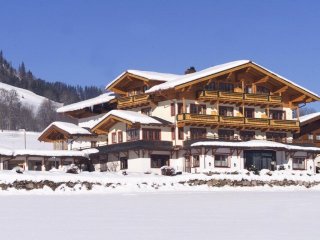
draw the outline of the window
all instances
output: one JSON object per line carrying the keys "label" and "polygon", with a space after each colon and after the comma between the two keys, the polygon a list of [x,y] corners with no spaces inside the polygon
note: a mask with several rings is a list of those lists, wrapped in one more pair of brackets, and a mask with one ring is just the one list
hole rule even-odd
{"label": "window", "polygon": [[143,140],[150,140],[154,141],[154,140],[158,141],[161,140],[161,135],[160,137],[161,130],[159,129],[142,129]]}
{"label": "window", "polygon": [[173,127],[172,126],[171,131],[172,140],[175,140],[175,127]]}
{"label": "window", "polygon": [[212,82],[210,83],[206,85],[205,85],[204,89],[208,91],[212,91],[216,90],[215,82]]}
{"label": "window", "polygon": [[139,140],[140,136],[139,138],[139,129],[128,129],[127,132],[127,141],[134,141]]}
{"label": "window", "polygon": [[168,166],[169,164],[169,156],[167,155],[151,155],[151,168],[161,168],[163,166]]}
{"label": "window", "polygon": [[183,103],[178,103],[178,114],[182,114],[183,112]]}
{"label": "window", "polygon": [[196,139],[205,138],[206,136],[206,132],[207,134],[206,128],[190,128],[190,138],[192,139]]}
{"label": "window", "polygon": [[116,132],[113,132],[112,135],[112,143],[116,143],[117,141],[116,136]]}
{"label": "window", "polygon": [[228,155],[215,155],[214,158],[214,166],[217,167],[228,167]]}
{"label": "window", "polygon": [[255,131],[240,131],[240,136],[241,140],[245,140],[245,141],[254,139],[255,135]]}
{"label": "window", "polygon": [[149,108],[143,108],[141,109],[141,113],[147,115],[147,116],[151,116],[152,115],[151,112],[151,107],[147,107]]}
{"label": "window", "polygon": [[190,113],[195,114],[206,114],[206,105],[202,105],[190,104]]}
{"label": "window", "polygon": [[118,134],[118,142],[121,143],[123,142],[123,135],[122,131],[119,131]]}
{"label": "window", "polygon": [[234,131],[232,130],[219,129],[218,131],[219,139],[232,140],[234,139]]}
{"label": "window", "polygon": [[258,94],[268,94],[269,95],[270,94],[270,90],[267,88],[263,86],[257,86],[256,91]]}
{"label": "window", "polygon": [[175,103],[171,103],[170,107],[171,105],[171,116],[175,116],[176,115],[175,110]]}
{"label": "window", "polygon": [[91,148],[93,148],[97,147],[97,141],[91,141]]}
{"label": "window", "polygon": [[293,158],[293,169],[296,170],[304,170],[305,168],[305,158],[299,157],[295,157],[297,158]]}
{"label": "window", "polygon": [[280,120],[284,120],[285,118],[285,116],[284,111],[278,110],[271,110],[270,109],[269,114],[270,119]]}
{"label": "window", "polygon": [[313,140],[313,135],[312,134],[308,134],[308,136],[307,134],[308,140]]}
{"label": "window", "polygon": [[[244,108],[244,117],[249,118],[254,118],[254,109],[252,108]],[[242,115],[243,113],[243,108],[241,107],[240,106],[239,111]]]}
{"label": "window", "polygon": [[228,107],[220,106],[219,109],[219,115],[222,116],[233,116],[233,109],[232,107]]}
{"label": "window", "polygon": [[200,156],[198,155],[193,155],[192,167],[200,167]]}
{"label": "window", "polygon": [[280,141],[282,141],[282,139],[285,139],[287,135],[286,133],[282,132],[266,132],[266,136],[267,140]]}
{"label": "window", "polygon": [[316,141],[320,141],[320,135],[316,135]]}
{"label": "window", "polygon": [[184,140],[184,128],[183,127],[179,127],[178,130],[178,139],[180,140]]}
{"label": "window", "polygon": [[143,92],[147,91],[149,88],[149,86],[145,86],[147,85],[143,86]]}
{"label": "window", "polygon": [[250,93],[248,94],[253,93],[252,87],[250,86],[246,86],[245,89],[245,93]]}
{"label": "window", "polygon": [[126,169],[128,169],[128,159],[125,157],[121,157],[120,160],[120,168],[121,170]]}
{"label": "window", "polygon": [[224,83],[220,82],[219,85],[219,91],[229,92],[233,92],[234,88],[234,85],[230,83]]}

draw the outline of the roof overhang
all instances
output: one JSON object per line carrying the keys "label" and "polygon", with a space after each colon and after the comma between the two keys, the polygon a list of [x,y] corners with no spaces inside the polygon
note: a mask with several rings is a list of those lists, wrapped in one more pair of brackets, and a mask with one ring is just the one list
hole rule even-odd
{"label": "roof overhang", "polygon": [[252,68],[281,83],[296,91],[301,94],[303,95],[295,100],[298,103],[318,101],[320,100],[320,97],[312,92],[311,92],[284,78],[255,63],[250,61],[250,62],[234,67],[225,70],[199,78],[183,83],[180,84],[174,87],[175,91],[176,90],[182,89],[194,84],[210,80],[210,79],[225,75],[232,72],[247,68]]}
{"label": "roof overhang", "polygon": [[164,81],[156,80],[149,79],[145,77],[134,74],[127,71],[123,73],[112,82],[108,85],[106,86],[106,90],[114,92],[120,94],[126,94],[126,91],[120,88],[121,84],[123,84],[124,81],[130,81],[128,82],[137,81],[141,81],[145,83],[146,85],[150,85],[150,83],[155,82],[156,82],[159,84],[167,81],[163,80]]}
{"label": "roof overhang", "polygon": [[39,141],[48,142],[52,142],[65,141],[74,137],[84,136],[92,136],[92,134],[71,134],[63,129],[60,128],[54,125],[52,125],[46,129],[39,137],[38,139]]}

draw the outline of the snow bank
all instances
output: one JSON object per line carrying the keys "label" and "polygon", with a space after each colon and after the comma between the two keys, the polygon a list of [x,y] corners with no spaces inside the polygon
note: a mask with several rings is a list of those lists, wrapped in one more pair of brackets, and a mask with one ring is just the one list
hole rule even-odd
{"label": "snow bank", "polygon": [[207,146],[218,147],[226,147],[247,148],[266,148],[279,149],[283,149],[301,151],[307,151],[320,152],[320,148],[314,147],[308,147],[293,145],[285,144],[271,141],[261,140],[250,140],[252,141],[238,142],[234,142],[214,141],[202,141],[191,144],[191,147],[203,147]]}

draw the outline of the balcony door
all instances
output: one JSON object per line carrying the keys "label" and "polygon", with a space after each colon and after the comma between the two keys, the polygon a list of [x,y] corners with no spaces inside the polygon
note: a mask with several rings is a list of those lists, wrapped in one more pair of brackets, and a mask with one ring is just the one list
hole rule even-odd
{"label": "balcony door", "polygon": [[206,138],[206,134],[207,134],[206,128],[190,128],[190,138],[193,139],[197,139]]}
{"label": "balcony door", "polygon": [[222,116],[233,116],[233,108],[231,107],[220,106],[219,109],[219,115]]}
{"label": "balcony door", "polygon": [[269,114],[270,119],[279,120],[285,120],[285,112],[280,110],[271,110],[270,109]]}

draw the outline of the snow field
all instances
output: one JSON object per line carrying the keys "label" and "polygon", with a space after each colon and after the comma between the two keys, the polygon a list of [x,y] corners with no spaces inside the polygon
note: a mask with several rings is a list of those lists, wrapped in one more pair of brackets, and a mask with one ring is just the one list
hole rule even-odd
{"label": "snow field", "polygon": [[0,215],[1,239],[21,240],[38,239],[54,240],[75,239],[79,240],[86,239],[96,240],[101,239],[137,239],[141,240],[148,239],[181,239],[185,240],[198,239],[235,239],[239,240],[264,239],[282,240],[319,239],[318,228],[318,218],[320,211],[318,204],[320,197],[320,192],[315,191],[285,192],[261,192],[213,192],[199,193],[147,193],[129,194],[57,196],[5,196],[0,198]]}

